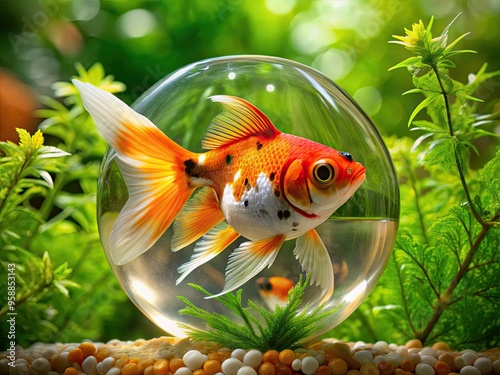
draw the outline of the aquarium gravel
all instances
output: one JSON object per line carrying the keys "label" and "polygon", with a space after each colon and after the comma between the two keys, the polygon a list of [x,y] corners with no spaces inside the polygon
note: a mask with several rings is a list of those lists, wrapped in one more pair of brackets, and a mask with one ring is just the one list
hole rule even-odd
{"label": "aquarium gravel", "polygon": [[0,375],[168,375],[373,375],[444,375],[449,374],[472,375],[500,375],[500,347],[477,353],[472,350],[454,351],[444,342],[434,344],[432,347],[423,347],[419,340],[412,340],[403,345],[390,344],[381,341],[374,344],[359,342],[345,342],[329,339],[294,350],[286,349],[282,351],[269,350],[263,353],[257,350],[229,349],[210,342],[194,342],[188,339],[179,339],[168,336],[149,340],[126,341],[112,340],[106,343],[96,343],[87,341],[77,344],[49,344],[37,343],[27,349],[16,347],[15,353],[7,352],[0,354]]}

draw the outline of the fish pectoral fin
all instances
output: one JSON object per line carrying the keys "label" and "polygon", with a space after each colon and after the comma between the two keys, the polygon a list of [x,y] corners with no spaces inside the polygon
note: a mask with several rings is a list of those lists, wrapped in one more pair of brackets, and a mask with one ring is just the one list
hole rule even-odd
{"label": "fish pectoral fin", "polygon": [[225,223],[221,223],[204,235],[201,240],[196,243],[192,257],[189,261],[178,268],[178,272],[182,275],[176,280],[176,285],[182,282],[193,270],[207,262],[219,254],[239,237],[239,233],[232,227]]}
{"label": "fish pectoral fin", "polygon": [[223,290],[219,294],[204,298],[214,298],[237,289],[251,279],[266,267],[270,267],[273,263],[285,239],[285,235],[278,235],[271,238],[255,241],[250,241],[242,243],[229,257],[228,264],[226,270],[226,281]]}
{"label": "fish pectoral fin", "polygon": [[109,240],[110,255],[115,264],[122,265],[132,260],[146,251],[156,242],[170,225],[194,190],[189,185],[189,178],[185,171],[184,161],[196,158],[195,154],[181,147],[169,138],[149,120],[135,111],[115,96],[88,83],[73,80],[74,85],[80,92],[84,106],[92,117],[99,131],[116,152],[115,160],[119,167],[128,189],[129,198],[113,225]]}
{"label": "fish pectoral fin", "polygon": [[283,181],[284,195],[290,202],[294,206],[306,211],[310,209],[311,201],[307,184],[307,180],[304,167],[300,159],[295,159],[288,167]]}
{"label": "fish pectoral fin", "polygon": [[296,246],[293,252],[296,258],[301,265],[303,271],[310,274],[310,285],[314,284],[321,287],[323,291],[324,298],[328,298],[333,293],[334,287],[334,274],[331,259],[326,248],[316,230],[312,229],[296,239]]}
{"label": "fish pectoral fin", "polygon": [[174,231],[171,243],[172,251],[177,251],[185,247],[195,241],[224,220],[224,215],[220,209],[218,197],[213,189],[209,187],[203,187],[192,199],[188,201],[173,223],[174,227]]}
{"label": "fish pectoral fin", "polygon": [[223,112],[214,117],[208,128],[202,143],[203,149],[215,149],[233,142],[253,136],[260,136],[266,139],[271,139],[281,133],[273,124],[267,116],[255,106],[241,98],[233,96],[221,95],[216,95],[209,98],[214,102],[220,102],[223,106]]}

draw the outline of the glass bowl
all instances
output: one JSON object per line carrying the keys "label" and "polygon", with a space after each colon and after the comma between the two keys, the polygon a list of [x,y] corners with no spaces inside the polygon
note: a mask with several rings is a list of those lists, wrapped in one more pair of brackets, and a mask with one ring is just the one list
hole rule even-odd
{"label": "glass bowl", "polygon": [[[138,99],[132,107],[147,117],[173,140],[191,151],[202,152],[201,140],[212,118],[221,112],[221,106],[207,99],[213,95],[230,95],[242,97],[253,104],[266,114],[280,131],[309,139],[349,153],[366,167],[366,179],[350,200],[341,207],[326,221],[316,228],[329,253],[334,273],[334,292],[324,304],[324,309],[335,309],[324,330],[335,327],[354,311],[375,286],[387,263],[395,241],[399,214],[399,198],[397,179],[391,158],[375,126],[354,101],[340,88],[323,74],[307,66],[286,59],[264,56],[230,56],[205,60],[187,66],[168,75]],[[244,239],[238,240],[216,257],[198,268],[177,286],[178,267],[187,262],[193,253],[194,244],[176,252],[171,252],[172,225],[156,244],[142,255],[122,266],[114,265],[109,253],[108,240],[113,224],[128,198],[127,189],[118,167],[113,159],[114,151],[109,148],[103,161],[98,188],[98,217],[101,240],[109,262],[122,287],[136,306],[157,325],[172,335],[183,337],[185,332],[180,323],[203,329],[204,321],[178,313],[186,305],[177,298],[183,295],[200,308],[233,316],[214,299],[208,299],[187,283],[196,283],[215,295],[223,289],[228,256]],[[242,286],[244,302],[249,298],[258,305],[273,309],[275,305],[267,290],[272,277],[282,277],[292,284],[297,282],[303,270],[293,253],[295,239],[285,242],[274,263]],[[316,306],[313,302],[318,294],[318,287],[310,284],[304,293],[304,304],[310,303],[309,309]]]}

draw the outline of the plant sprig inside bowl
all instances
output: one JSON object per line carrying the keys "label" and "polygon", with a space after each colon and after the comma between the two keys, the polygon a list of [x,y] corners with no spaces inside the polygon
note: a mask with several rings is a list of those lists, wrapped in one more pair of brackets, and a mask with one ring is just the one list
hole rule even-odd
{"label": "plant sprig inside bowl", "polygon": [[[222,305],[231,310],[232,315],[241,318],[243,322],[241,325],[233,321],[225,315],[204,310],[196,306],[186,298],[182,296],[177,297],[188,306],[180,310],[180,314],[189,315],[202,319],[206,322],[207,330],[199,330],[187,325],[183,325],[192,339],[199,341],[212,341],[230,348],[254,349],[265,351],[272,349],[280,351],[286,349],[294,349],[300,347],[302,341],[318,332],[324,331],[325,325],[325,318],[333,314],[337,309],[326,309],[323,303],[309,312],[307,304],[300,313],[299,310],[303,301],[302,297],[310,279],[308,274],[304,282],[301,276],[297,284],[289,292],[286,306],[277,305],[274,313],[248,300],[248,307],[242,307],[242,288],[235,293],[228,293],[216,298]],[[197,290],[211,297],[213,295],[197,284],[188,284]]]}

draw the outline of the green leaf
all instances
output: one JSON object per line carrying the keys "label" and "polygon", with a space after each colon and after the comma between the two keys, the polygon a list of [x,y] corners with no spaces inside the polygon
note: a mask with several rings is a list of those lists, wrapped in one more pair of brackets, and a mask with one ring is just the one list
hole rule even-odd
{"label": "green leaf", "polygon": [[391,71],[400,68],[412,66],[420,62],[421,62],[421,57],[417,56],[413,57],[410,57],[403,61],[388,69],[388,71]]}
{"label": "green leaf", "polygon": [[440,94],[436,94],[431,96],[430,96],[423,100],[415,109],[412,113],[409,119],[408,123],[408,127],[412,125],[413,120],[420,111],[428,106],[435,101],[440,98]]}

